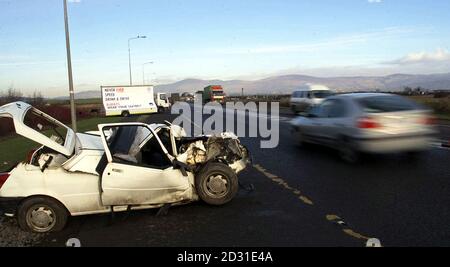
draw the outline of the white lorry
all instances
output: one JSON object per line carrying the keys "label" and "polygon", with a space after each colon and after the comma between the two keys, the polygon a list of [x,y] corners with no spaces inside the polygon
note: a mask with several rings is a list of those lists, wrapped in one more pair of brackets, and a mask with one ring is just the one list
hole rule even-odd
{"label": "white lorry", "polygon": [[171,104],[168,97],[166,93],[156,93],[155,95],[156,103],[158,110],[159,113],[163,113],[169,110],[171,106]]}
{"label": "white lorry", "polygon": [[131,115],[150,114],[167,111],[170,107],[170,104],[167,98],[167,95],[163,93],[154,94],[154,86],[101,86],[102,100],[106,116],[120,116],[127,117]]}

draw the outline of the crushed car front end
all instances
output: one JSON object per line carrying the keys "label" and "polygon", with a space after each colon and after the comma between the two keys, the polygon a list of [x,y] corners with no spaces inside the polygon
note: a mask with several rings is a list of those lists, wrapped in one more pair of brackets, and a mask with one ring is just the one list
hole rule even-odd
{"label": "crushed car front end", "polygon": [[241,143],[237,136],[232,133],[223,133],[219,135],[202,136],[194,138],[189,138],[183,137],[178,139],[180,146],[180,154],[176,159],[195,169],[209,162],[220,162],[227,165],[237,174],[244,170],[251,161],[249,150],[243,145]]}

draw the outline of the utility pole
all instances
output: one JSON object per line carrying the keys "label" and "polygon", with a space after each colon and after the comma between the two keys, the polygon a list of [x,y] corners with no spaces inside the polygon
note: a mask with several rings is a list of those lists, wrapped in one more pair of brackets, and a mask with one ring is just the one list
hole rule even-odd
{"label": "utility pole", "polygon": [[140,36],[139,34],[139,36],[131,38],[128,39],[128,46],[129,62],[129,70],[130,82],[130,86],[134,85],[133,84],[132,76],[132,72],[131,55],[131,44],[130,44],[132,40],[141,39],[145,39],[148,37],[144,36]]}
{"label": "utility pole", "polygon": [[72,67],[71,56],[70,41],[69,30],[68,17],[68,13],[67,0],[63,0],[64,4],[64,10],[65,30],[66,42],[67,58],[68,70],[69,88],[70,100],[71,114],[72,128],[75,133],[77,132],[77,127],[76,110],[74,92],[73,80]]}

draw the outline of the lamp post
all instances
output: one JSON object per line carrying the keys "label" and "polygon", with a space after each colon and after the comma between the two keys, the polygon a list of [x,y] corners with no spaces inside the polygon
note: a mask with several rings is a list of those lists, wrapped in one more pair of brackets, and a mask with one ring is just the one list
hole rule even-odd
{"label": "lamp post", "polygon": [[139,39],[143,39],[148,38],[145,36],[136,36],[138,37],[129,38],[128,40],[128,44],[129,60],[129,70],[130,82],[130,86],[134,85],[133,84],[132,79],[132,75],[131,58],[131,49],[130,42],[133,40]]}
{"label": "lamp post", "polygon": [[149,64],[155,64],[153,63],[155,62],[152,61],[144,63],[142,68],[143,78],[143,84],[144,86],[146,82],[145,81],[145,66]]}
{"label": "lamp post", "polygon": [[77,132],[76,108],[75,105],[74,89],[73,82],[72,65],[71,58],[70,39],[69,32],[68,15],[67,0],[63,0],[64,6],[64,14],[65,26],[66,46],[67,58],[68,70],[69,90],[70,98],[71,114],[72,128],[75,133]]}

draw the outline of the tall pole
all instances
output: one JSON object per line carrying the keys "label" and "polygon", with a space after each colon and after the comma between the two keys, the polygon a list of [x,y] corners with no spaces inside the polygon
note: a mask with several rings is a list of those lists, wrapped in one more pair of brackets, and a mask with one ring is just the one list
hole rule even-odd
{"label": "tall pole", "polygon": [[128,41],[128,45],[129,61],[129,72],[130,86],[132,86],[132,76],[131,61],[131,54],[130,41],[133,39],[129,39]]}
{"label": "tall pole", "polygon": [[64,0],[64,16],[65,24],[66,46],[67,54],[68,74],[69,84],[70,102],[71,112],[72,128],[75,133],[77,132],[77,127],[76,110],[75,103],[74,88],[73,84],[72,65],[71,58],[70,39],[69,32],[68,15],[67,0]]}
{"label": "tall pole", "polygon": [[148,38],[145,36],[136,36],[138,37],[130,38],[128,40],[128,46],[129,62],[129,72],[130,82],[130,86],[134,85],[133,84],[132,77],[132,72],[131,55],[131,47],[130,43],[132,40],[139,39],[143,39]]}

